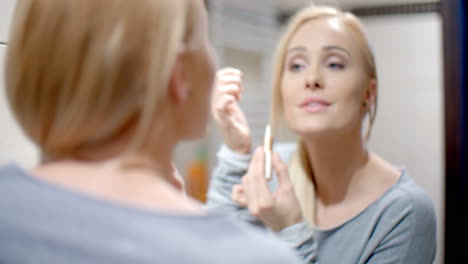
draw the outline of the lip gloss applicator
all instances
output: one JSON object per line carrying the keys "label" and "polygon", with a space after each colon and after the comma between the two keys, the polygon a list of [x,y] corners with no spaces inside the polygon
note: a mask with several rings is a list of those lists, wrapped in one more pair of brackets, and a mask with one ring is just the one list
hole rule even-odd
{"label": "lip gloss applicator", "polygon": [[271,136],[271,132],[270,125],[267,125],[266,128],[264,139],[264,143],[265,161],[265,167],[264,169],[265,173],[265,177],[267,180],[271,180],[272,176],[272,146],[273,140]]}

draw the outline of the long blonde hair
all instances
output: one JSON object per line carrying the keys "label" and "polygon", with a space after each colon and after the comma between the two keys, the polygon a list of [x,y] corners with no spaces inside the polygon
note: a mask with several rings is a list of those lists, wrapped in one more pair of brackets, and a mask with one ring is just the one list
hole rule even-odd
{"label": "long blonde hair", "polygon": [[[369,79],[375,79],[377,82],[377,73],[374,58],[361,24],[357,18],[352,14],[347,12],[342,12],[334,8],[329,7],[311,6],[301,10],[291,19],[285,32],[277,48],[275,63],[273,89],[273,95],[271,123],[274,132],[279,125],[279,121],[283,116],[283,104],[281,96],[281,84],[283,76],[285,58],[289,43],[296,32],[302,25],[311,20],[329,17],[335,17],[340,19],[356,37],[356,39],[363,52],[365,69]],[[310,164],[308,155],[303,142],[299,139],[297,144],[297,148],[289,164],[289,174],[296,195],[300,204],[304,216],[308,223],[312,226],[314,225],[314,217],[315,189],[313,181],[313,172]],[[368,139],[374,122],[377,109],[377,102],[375,97],[375,101],[368,112],[369,127],[365,137]]]}
{"label": "long blonde hair", "polygon": [[15,116],[25,132],[40,148],[44,156],[55,159],[72,157],[83,150],[91,150],[116,139],[131,128],[136,133],[129,145],[133,151],[140,154],[152,148],[157,149],[147,137],[154,137],[158,118],[162,113],[169,78],[179,49],[192,39],[194,0],[176,0],[166,1],[144,0],[133,1],[125,0],[20,0],[17,4],[8,47],[5,71],[7,97]]}

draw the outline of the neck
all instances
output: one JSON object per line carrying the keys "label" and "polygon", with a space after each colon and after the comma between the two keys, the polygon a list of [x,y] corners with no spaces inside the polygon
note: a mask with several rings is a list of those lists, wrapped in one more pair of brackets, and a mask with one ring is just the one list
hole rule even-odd
{"label": "neck", "polygon": [[200,213],[202,211],[199,204],[185,196],[182,183],[173,166],[171,158],[175,143],[172,137],[165,137],[161,135],[161,141],[151,143],[151,152],[147,152],[145,157],[151,157],[146,159],[139,156],[124,155],[126,148],[115,148],[119,151],[111,152],[106,149],[95,149],[78,157],[56,159],[42,164],[33,171],[34,175],[49,181],[99,197],[144,208],[173,211]]}
{"label": "neck", "polygon": [[353,194],[353,188],[358,182],[363,168],[368,163],[369,157],[367,150],[360,134],[357,132],[346,135],[318,137],[304,140],[306,149],[312,169],[312,173],[315,185],[318,200],[324,204],[334,204],[342,201]]}
{"label": "neck", "polygon": [[56,159],[46,160],[40,165],[38,169],[60,168],[65,167],[74,168],[87,168],[94,171],[99,171],[103,173],[110,172],[114,172],[109,174],[118,177],[120,175],[135,174],[140,176],[123,177],[118,180],[139,181],[146,181],[163,180],[179,190],[183,190],[183,185],[175,171],[172,161],[172,154],[176,145],[171,137],[161,136],[157,138],[165,139],[155,143],[151,143],[152,148],[158,151],[146,152],[144,158],[140,155],[133,155],[129,156],[124,154],[128,146],[127,141],[123,140],[118,140],[95,149],[90,149],[82,151],[72,157],[54,158]]}
{"label": "neck", "polygon": [[138,172],[150,176],[155,179],[159,179],[163,180],[171,185],[181,192],[183,189],[183,184],[172,161],[172,153],[174,146],[169,146],[161,144],[158,148],[157,146],[158,151],[152,154],[152,159],[143,159],[138,157],[134,158],[127,158],[120,162],[120,167],[123,171],[132,172]]}

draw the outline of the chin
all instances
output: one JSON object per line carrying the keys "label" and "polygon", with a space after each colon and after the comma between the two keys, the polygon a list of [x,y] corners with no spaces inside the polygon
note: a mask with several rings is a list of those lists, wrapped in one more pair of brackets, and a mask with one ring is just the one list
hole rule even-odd
{"label": "chin", "polygon": [[290,126],[290,129],[297,135],[301,137],[320,136],[328,134],[333,130],[328,126],[321,124],[307,124],[309,125],[304,125],[296,126],[294,127]]}
{"label": "chin", "polygon": [[306,130],[301,130],[296,132],[297,135],[301,137],[318,137],[323,136],[329,134],[329,131],[325,130],[312,130],[308,129]]}

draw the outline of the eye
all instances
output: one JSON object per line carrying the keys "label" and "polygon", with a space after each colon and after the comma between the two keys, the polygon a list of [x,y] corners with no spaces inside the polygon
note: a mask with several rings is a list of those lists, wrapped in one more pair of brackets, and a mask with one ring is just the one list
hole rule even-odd
{"label": "eye", "polygon": [[331,55],[327,57],[324,62],[327,68],[328,68],[335,71],[336,70],[342,70],[344,69],[346,64],[344,60],[339,56],[335,55]]}
{"label": "eye", "polygon": [[345,65],[344,67],[344,64],[333,62],[330,63],[329,62],[327,66],[331,69],[334,70],[340,70],[344,69]]}
{"label": "eye", "polygon": [[300,63],[291,63],[289,67],[289,70],[293,72],[297,72],[303,69],[304,68],[304,64]]}

